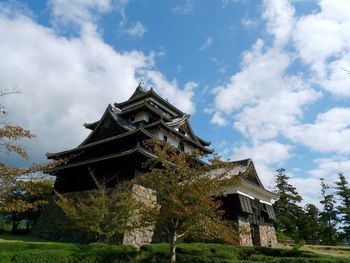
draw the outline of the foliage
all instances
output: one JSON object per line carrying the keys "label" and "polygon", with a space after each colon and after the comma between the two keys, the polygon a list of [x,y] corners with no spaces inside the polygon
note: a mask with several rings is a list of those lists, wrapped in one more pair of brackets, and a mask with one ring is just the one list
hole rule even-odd
{"label": "foliage", "polygon": [[[29,226],[31,224],[35,221],[41,208],[48,201],[46,196],[49,191],[50,186],[47,181],[37,182],[25,182],[29,177],[34,175],[38,172],[46,171],[61,163],[65,162],[65,160],[59,160],[57,161],[41,165],[35,164],[31,164],[24,168],[14,167],[10,167],[5,163],[0,161],[0,197],[1,211],[7,213],[11,214],[13,225],[13,230],[15,230],[18,224],[21,219],[28,219]],[[30,131],[17,125],[10,123],[6,119],[7,113],[4,106],[0,102],[0,154],[16,154],[27,160],[29,159],[27,151],[20,145],[20,141],[24,139],[31,139],[35,137]],[[14,93],[19,93],[15,90],[0,90],[0,97]]]}
{"label": "foliage", "polygon": [[[83,245],[63,243],[29,242],[12,242],[0,242],[0,262],[22,263],[27,262],[63,263],[74,262],[102,263],[117,262],[144,263],[159,262],[168,262],[169,254],[169,244],[153,244],[142,246],[139,252],[131,246],[97,243],[92,243],[88,245]],[[284,249],[274,249],[259,247],[238,247],[230,245],[203,243],[194,243],[190,244],[178,244],[178,262],[191,262],[195,263],[204,262],[239,262],[244,263],[254,262],[297,263],[344,263],[348,262],[348,258],[326,256],[307,251]]]}
{"label": "foliage", "polygon": [[63,194],[56,193],[56,203],[64,212],[76,228],[85,229],[94,235],[96,240],[105,242],[117,238],[126,232],[130,231],[136,227],[137,222],[133,222],[131,219],[137,207],[137,203],[132,196],[132,192],[126,183],[121,183],[114,187],[107,189],[106,184],[97,180],[92,171],[90,171],[91,175],[94,180],[96,185],[96,189],[86,192]]}
{"label": "foliage", "polygon": [[336,194],[339,196],[340,200],[340,205],[337,207],[338,213],[341,217],[340,216],[340,221],[342,224],[341,228],[343,232],[344,237],[347,237],[350,241],[350,188],[348,182],[345,177],[343,173],[338,173],[338,181],[334,184],[336,184]]}
{"label": "foliage", "polygon": [[324,244],[333,245],[337,243],[337,232],[336,227],[338,219],[337,218],[337,214],[335,208],[335,202],[334,195],[328,193],[330,188],[325,182],[323,178],[321,178],[321,194],[323,199],[319,202],[323,205],[323,209],[320,213],[320,218],[321,228],[320,237],[322,241],[321,243]]}
{"label": "foliage", "polygon": [[29,180],[19,180],[15,181],[12,187],[8,193],[2,201],[0,208],[1,212],[8,215],[12,224],[12,231],[16,231],[17,227],[22,220],[25,220],[27,229],[34,224],[37,220],[40,214],[42,208],[47,204],[49,199],[52,195],[53,180],[45,179],[45,180],[33,178]]}
{"label": "foliage", "polygon": [[313,204],[306,204],[302,211],[304,211],[300,216],[298,220],[299,224],[299,235],[300,239],[307,241],[309,243],[318,243],[319,235],[321,231],[320,225],[319,222],[319,209]]}
{"label": "foliage", "polygon": [[32,262],[54,263],[73,262],[89,263],[121,262],[131,262],[135,257],[137,253],[136,249],[129,246],[119,245],[109,245],[107,246],[103,244],[94,243],[87,245],[81,245],[58,243],[34,243],[12,242],[1,242],[0,251],[0,262],[7,262],[19,263]]}
{"label": "foliage", "polygon": [[302,198],[297,191],[296,188],[289,183],[289,177],[285,174],[285,169],[282,168],[277,170],[278,174],[276,175],[275,182],[275,192],[278,196],[278,198],[274,204],[274,207],[276,215],[276,225],[278,230],[295,239],[299,239],[299,230],[298,220],[303,213],[302,209],[299,205],[302,199]]}
{"label": "foliage", "polygon": [[220,238],[233,244],[236,240],[236,234],[231,227],[221,220],[223,213],[221,209],[221,202],[215,198],[223,194],[224,186],[229,183],[235,183],[232,179],[228,179],[227,173],[231,167],[228,163],[224,163],[217,157],[210,160],[210,165],[205,165],[198,161],[206,155],[197,151],[193,151],[189,153],[180,151],[164,142],[155,139],[147,144],[157,158],[149,161],[145,166],[150,170],[136,178],[135,182],[153,190],[156,192],[158,201],[160,208],[156,207],[144,210],[145,214],[153,216],[154,220],[160,228],[167,232],[169,236],[172,263],[176,261],[176,244],[178,239],[193,234],[201,227],[200,235],[206,235],[206,239],[215,239]]}

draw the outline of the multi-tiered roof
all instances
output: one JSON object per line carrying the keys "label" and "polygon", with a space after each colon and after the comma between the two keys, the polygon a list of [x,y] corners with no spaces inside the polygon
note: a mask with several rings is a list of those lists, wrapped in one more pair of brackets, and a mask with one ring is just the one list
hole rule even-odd
{"label": "multi-tiered roof", "polygon": [[85,128],[92,130],[85,140],[77,147],[66,151],[55,153],[47,153],[48,159],[69,158],[68,163],[57,168],[53,173],[57,176],[55,188],[59,191],[69,191],[84,190],[91,187],[91,183],[87,172],[94,170],[96,174],[102,174],[106,177],[132,177],[136,170],[141,169],[141,164],[148,158],[155,157],[152,153],[145,148],[142,144],[144,140],[157,138],[166,141],[184,151],[190,151],[193,149],[199,149],[208,153],[212,152],[208,147],[211,143],[197,136],[192,129],[189,121],[190,115],[184,113],[180,110],[161,97],[152,89],[146,91],[140,84],[129,99],[123,102],[108,106],[101,119],[92,123],[84,124]]}

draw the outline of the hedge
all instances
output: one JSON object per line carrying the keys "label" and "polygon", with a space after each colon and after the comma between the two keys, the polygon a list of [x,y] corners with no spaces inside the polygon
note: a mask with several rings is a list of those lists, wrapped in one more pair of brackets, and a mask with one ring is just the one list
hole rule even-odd
{"label": "hedge", "polygon": [[[169,261],[169,244],[154,244],[142,246],[139,252],[134,247],[122,245],[116,245],[97,243],[92,243],[87,245],[67,243],[55,243],[39,242],[35,243],[25,242],[0,242],[0,263],[84,263],[114,263],[112,262],[125,263],[129,262],[136,263],[164,263]],[[191,262],[192,263],[246,263],[250,262],[259,263],[349,263],[349,259],[326,256],[321,255],[310,252],[282,249],[275,249],[256,247],[236,247],[227,245],[198,243],[190,244],[179,244],[177,251],[177,259],[179,263]]]}

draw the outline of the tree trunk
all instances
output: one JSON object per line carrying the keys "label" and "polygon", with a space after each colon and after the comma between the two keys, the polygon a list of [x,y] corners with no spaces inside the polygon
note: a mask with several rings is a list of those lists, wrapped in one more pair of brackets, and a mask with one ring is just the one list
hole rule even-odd
{"label": "tree trunk", "polygon": [[177,235],[176,231],[175,231],[171,233],[170,238],[170,255],[171,255],[170,259],[170,263],[175,263],[176,261],[176,249]]}
{"label": "tree trunk", "polygon": [[12,230],[10,231],[15,232],[16,232],[18,225],[19,227],[19,222],[13,221],[12,222]]}

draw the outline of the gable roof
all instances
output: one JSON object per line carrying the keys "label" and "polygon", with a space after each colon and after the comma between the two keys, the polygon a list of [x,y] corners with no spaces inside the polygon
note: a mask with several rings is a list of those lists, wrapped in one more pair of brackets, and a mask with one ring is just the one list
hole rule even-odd
{"label": "gable roof", "polygon": [[207,148],[195,140],[191,139],[193,138],[188,137],[174,129],[173,127],[167,125],[166,121],[165,123],[162,119],[155,122],[142,126],[147,129],[148,129],[160,126],[165,129],[175,134],[186,141],[189,142],[199,148],[208,153],[212,153],[214,151],[212,150]]}
{"label": "gable roof", "polygon": [[129,99],[127,100],[132,100],[140,96],[144,95],[147,91],[148,90],[146,90],[141,86],[141,82],[140,82],[136,89]]}
{"label": "gable roof", "polygon": [[181,127],[186,126],[189,135],[192,139],[192,140],[201,145],[204,147],[210,145],[210,143],[206,145],[205,143],[201,143],[205,140],[199,140],[201,139],[197,136],[195,134],[193,130],[189,121],[190,115],[188,114],[184,114],[182,117],[176,118],[171,121],[166,123],[168,126],[173,128],[177,127]]}
{"label": "gable roof", "polygon": [[230,162],[231,164],[235,164],[233,169],[228,173],[231,175],[237,175],[241,177],[245,180],[249,182],[257,185],[263,188],[265,188],[264,187],[258,175],[253,162],[251,159],[244,159]]}
{"label": "gable roof", "polygon": [[127,100],[123,102],[119,103],[114,103],[114,104],[116,107],[121,109],[126,106],[132,103],[137,101],[148,97],[152,97],[160,102],[173,111],[177,114],[182,116],[184,113],[176,107],[160,96],[151,88],[151,89],[145,92],[142,88],[138,86],[132,96]]}
{"label": "gable roof", "polygon": [[[109,104],[105,111],[105,112],[100,120],[94,125],[94,129],[92,131],[88,136],[80,145],[88,144],[89,143],[106,138],[111,137],[114,135],[129,131],[136,129],[136,127],[132,124],[126,121],[117,114],[116,109],[115,109]],[[111,130],[107,132],[106,127],[110,129]],[[97,138],[96,137],[100,136],[101,137]]]}

